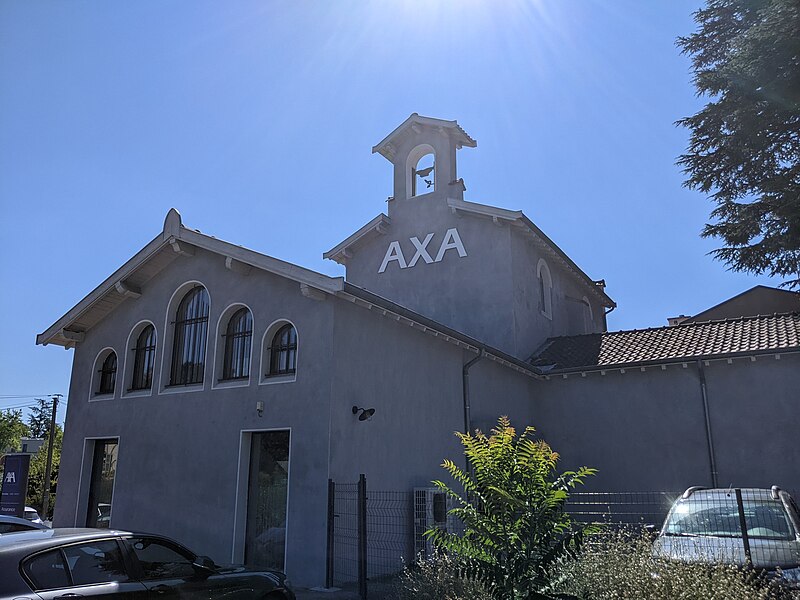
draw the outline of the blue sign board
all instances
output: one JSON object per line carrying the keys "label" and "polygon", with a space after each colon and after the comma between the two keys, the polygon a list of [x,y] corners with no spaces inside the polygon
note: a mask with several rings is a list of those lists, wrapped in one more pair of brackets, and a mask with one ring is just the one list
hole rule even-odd
{"label": "blue sign board", "polygon": [[27,490],[30,456],[29,454],[6,454],[4,461],[4,469],[2,477],[2,486],[0,494],[0,515],[23,517]]}

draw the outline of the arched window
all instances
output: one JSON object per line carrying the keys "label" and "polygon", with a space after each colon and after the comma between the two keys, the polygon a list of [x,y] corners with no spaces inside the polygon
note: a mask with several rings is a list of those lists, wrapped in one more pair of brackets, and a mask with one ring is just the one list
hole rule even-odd
{"label": "arched window", "polygon": [[170,376],[170,385],[189,385],[203,382],[209,312],[209,299],[205,288],[201,286],[196,286],[186,294],[178,307],[174,324],[174,332],[172,354],[172,362]]}
{"label": "arched window", "polygon": [[131,382],[131,390],[147,390],[151,388],[154,368],[156,345],[156,335],[153,325],[147,325],[141,332],[137,338],[136,344],[133,349],[134,355],[134,361],[133,374]]}
{"label": "arched window", "polygon": [[294,326],[290,324],[286,324],[279,328],[272,339],[271,345],[269,349],[270,353],[270,359],[268,376],[273,376],[290,374],[295,373],[296,369],[297,347],[297,335]]}
{"label": "arched window", "polygon": [[246,308],[241,308],[233,314],[228,323],[225,338],[225,344],[222,380],[243,379],[249,377],[253,321],[250,311]]}
{"label": "arched window", "polygon": [[539,293],[540,310],[546,317],[552,319],[552,280],[549,268],[544,260],[540,258],[537,268],[537,273]]}
{"label": "arched window", "polygon": [[99,371],[100,375],[99,385],[96,393],[97,395],[110,394],[114,393],[115,388],[117,365],[117,357],[115,352],[111,351],[105,358]]}

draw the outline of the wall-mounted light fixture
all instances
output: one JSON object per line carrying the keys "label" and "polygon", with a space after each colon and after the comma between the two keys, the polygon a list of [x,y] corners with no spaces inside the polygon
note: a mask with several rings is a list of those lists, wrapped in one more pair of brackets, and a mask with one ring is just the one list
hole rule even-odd
{"label": "wall-mounted light fixture", "polygon": [[256,405],[256,409],[259,417],[263,417],[264,406],[264,402],[262,401],[257,401]]}
{"label": "wall-mounted light fixture", "polygon": [[352,408],[352,412],[354,415],[359,414],[358,419],[360,421],[365,421],[369,419],[373,416],[375,412],[375,408],[361,408],[354,405]]}

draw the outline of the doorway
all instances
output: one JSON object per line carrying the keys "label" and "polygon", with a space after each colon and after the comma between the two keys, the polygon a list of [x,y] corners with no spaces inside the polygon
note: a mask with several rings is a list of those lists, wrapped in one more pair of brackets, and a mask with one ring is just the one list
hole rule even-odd
{"label": "doorway", "polygon": [[251,435],[249,473],[247,495],[247,507],[244,562],[248,566],[275,569],[283,571],[285,567],[285,559],[289,470],[290,431],[255,431]]}
{"label": "doorway", "polygon": [[109,528],[110,526],[114,483],[116,474],[118,450],[118,439],[99,439],[94,441],[94,446],[88,502],[88,508],[86,522],[86,527]]}

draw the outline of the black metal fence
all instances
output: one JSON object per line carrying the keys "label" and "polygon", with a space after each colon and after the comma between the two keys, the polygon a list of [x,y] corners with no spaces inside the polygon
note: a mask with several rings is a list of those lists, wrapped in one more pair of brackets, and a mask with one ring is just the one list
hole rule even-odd
{"label": "black metal fence", "polygon": [[329,480],[328,507],[328,557],[326,579],[326,587],[346,587],[357,585],[360,597],[367,598],[367,582],[375,582],[399,572],[403,569],[404,562],[413,560],[414,544],[413,492],[405,492],[368,490],[365,476],[361,475],[358,484],[340,484]]}
{"label": "black metal fence", "polygon": [[[695,562],[722,562],[753,566],[760,569],[796,569],[800,563],[800,543],[795,534],[800,528],[798,509],[788,494],[777,489],[767,490],[730,489],[712,491],[695,488],[686,492],[616,492],[572,493],[565,509],[578,522],[603,524],[610,527],[647,528],[654,533],[664,529],[653,545],[655,554],[667,558]],[[422,534],[433,526],[455,531],[458,526],[447,514],[451,506],[436,488],[419,488],[406,492],[369,491],[363,474],[357,484],[329,484],[328,513],[328,565],[326,583],[328,587],[357,587],[361,598],[367,598],[368,584],[374,588],[421,553],[428,554],[427,541]]]}

